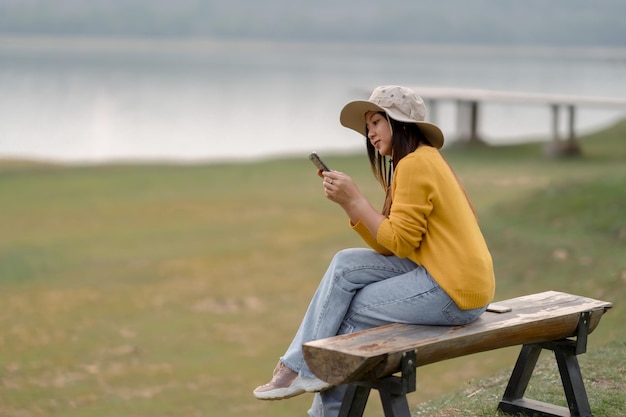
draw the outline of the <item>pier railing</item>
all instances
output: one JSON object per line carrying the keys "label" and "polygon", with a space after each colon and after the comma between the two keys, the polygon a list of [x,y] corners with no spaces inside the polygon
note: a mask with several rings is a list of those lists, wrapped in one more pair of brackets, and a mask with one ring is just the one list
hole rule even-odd
{"label": "pier railing", "polygon": [[[602,97],[540,93],[515,92],[479,89],[445,88],[421,87],[412,87],[425,100],[430,114],[429,119],[436,123],[437,103],[445,101],[450,101],[457,104],[457,127],[459,134],[458,139],[471,143],[480,141],[479,116],[481,103],[491,103],[496,102],[546,106],[551,111],[551,141],[546,144],[546,152],[551,155],[571,155],[580,153],[580,147],[577,141],[576,128],[576,110],[581,107],[622,108],[626,111],[626,98]],[[565,136],[559,131],[561,110],[565,109],[567,120]]]}

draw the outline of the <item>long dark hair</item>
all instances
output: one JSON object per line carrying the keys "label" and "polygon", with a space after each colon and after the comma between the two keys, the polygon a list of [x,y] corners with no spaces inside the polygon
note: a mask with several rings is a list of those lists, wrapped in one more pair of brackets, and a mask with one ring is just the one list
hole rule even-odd
{"label": "long dark hair", "polygon": [[[400,160],[417,149],[420,144],[429,146],[433,146],[430,141],[426,138],[417,124],[413,123],[400,122],[391,118],[384,112],[379,112],[389,122],[392,134],[392,139],[391,143],[392,155],[391,157],[382,156],[372,144],[367,136],[367,129],[366,132],[366,142],[367,152],[371,168],[375,177],[381,185],[385,193],[385,199],[383,207],[381,211],[384,216],[388,216],[390,212],[392,203],[391,189],[394,167]],[[470,207],[476,216],[475,210],[466,192],[454,170],[450,167],[451,171],[455,177],[461,189],[464,193]]]}
{"label": "long dark hair", "polygon": [[367,152],[371,168],[377,181],[380,183],[386,195],[382,211],[383,215],[388,216],[391,208],[391,184],[395,165],[403,158],[410,153],[416,150],[421,143],[432,146],[415,123],[408,123],[402,122],[389,118],[385,112],[379,112],[389,122],[392,134],[392,139],[391,143],[392,153],[391,157],[382,156],[372,144],[366,134],[366,142]]}

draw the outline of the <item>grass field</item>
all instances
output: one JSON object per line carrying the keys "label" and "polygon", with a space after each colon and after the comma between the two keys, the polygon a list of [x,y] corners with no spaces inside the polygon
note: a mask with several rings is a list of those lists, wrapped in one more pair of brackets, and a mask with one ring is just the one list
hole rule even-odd
{"label": "grass field", "polygon": [[[200,416],[231,417],[247,415],[275,417],[305,415],[311,399],[309,395],[278,402],[255,401],[250,390],[266,380],[292,337],[317,283],[334,252],[345,247],[363,245],[349,228],[343,211],[325,199],[311,163],[305,157],[246,163],[190,165],[115,164],[100,166],[69,166],[9,160],[0,163],[0,417]],[[583,138],[583,157],[559,160],[545,159],[538,144],[509,147],[449,148],[444,153],[461,178],[475,204],[496,265],[497,300],[550,289],[603,299],[615,303],[590,339],[588,367],[598,379],[607,374],[618,392],[624,392],[622,352],[626,338],[624,299],[626,295],[626,127],[624,121],[605,131]],[[495,384],[482,379],[505,374],[513,365],[518,349],[506,349],[418,368],[418,391],[410,395],[411,405],[434,404],[440,409],[462,409],[449,401],[468,401],[463,390]],[[363,156],[326,156],[330,166],[351,174],[373,202],[383,200]],[[596,417],[626,415],[626,404],[617,415],[605,410],[604,402],[625,403],[623,394],[604,401],[602,386],[589,384],[590,397],[600,405]],[[471,396],[481,401],[480,408],[493,411],[505,384],[500,381],[487,396]],[[375,400],[366,412],[370,417],[383,415]]]}

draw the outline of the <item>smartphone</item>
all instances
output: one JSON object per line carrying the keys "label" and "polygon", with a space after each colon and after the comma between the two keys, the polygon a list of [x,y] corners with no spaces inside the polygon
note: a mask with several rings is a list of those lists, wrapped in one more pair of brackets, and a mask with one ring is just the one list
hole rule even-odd
{"label": "smartphone", "polygon": [[331,171],[328,167],[320,158],[316,152],[312,152],[309,156],[309,158],[317,168],[323,171]]}
{"label": "smartphone", "polygon": [[505,313],[513,311],[511,307],[492,303],[488,305],[487,311],[497,313]]}

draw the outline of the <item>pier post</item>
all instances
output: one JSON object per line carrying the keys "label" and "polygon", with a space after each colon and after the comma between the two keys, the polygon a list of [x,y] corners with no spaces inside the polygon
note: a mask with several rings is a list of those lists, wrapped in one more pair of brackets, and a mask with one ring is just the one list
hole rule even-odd
{"label": "pier post", "polygon": [[457,123],[458,139],[463,142],[471,144],[482,143],[478,132],[479,114],[479,103],[475,100],[468,101],[464,100],[457,100]]}
{"label": "pier post", "polygon": [[568,107],[568,137],[567,142],[565,146],[565,150],[566,154],[571,155],[580,155],[581,151],[580,146],[577,140],[575,132],[575,121],[576,109],[574,105],[570,104]]}
{"label": "pier post", "polygon": [[560,105],[555,103],[551,104],[552,116],[552,140],[546,143],[544,148],[544,152],[547,156],[552,157],[573,156],[581,154],[581,149],[576,139],[575,128],[575,106],[572,104],[567,105],[567,110],[568,117],[567,124],[567,139],[562,142],[559,132]]}

